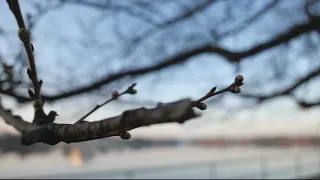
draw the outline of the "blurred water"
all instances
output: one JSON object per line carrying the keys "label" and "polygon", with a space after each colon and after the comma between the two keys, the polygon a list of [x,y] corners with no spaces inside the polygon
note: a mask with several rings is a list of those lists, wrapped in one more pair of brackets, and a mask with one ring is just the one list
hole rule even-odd
{"label": "blurred water", "polygon": [[[228,148],[224,149],[193,147],[182,147],[180,148],[166,148],[148,149],[144,150],[102,154],[93,159],[89,163],[79,167],[71,166],[68,160],[61,158],[58,153],[47,156],[31,157],[22,161],[15,161],[9,159],[0,162],[0,178],[68,178],[85,179],[93,178],[140,179],[152,178],[161,179],[161,178],[182,179],[234,178],[252,179],[257,178],[287,178],[304,177],[318,173],[320,169],[320,151],[316,148]],[[7,166],[11,163],[11,167]]]}
{"label": "blurred water", "polygon": [[[38,177],[34,178],[75,178],[79,179],[96,178],[131,179],[184,179],[189,179],[228,178],[247,179],[268,178],[278,178],[283,179],[307,177],[314,174],[319,173],[320,165],[318,157],[310,154],[307,156],[294,156],[283,159],[276,158],[268,161],[262,160],[254,160],[252,163],[250,160],[239,162],[240,161],[228,162],[216,162],[194,163],[186,164],[155,167],[132,169],[111,172],[105,171],[97,171],[82,173],[71,173]],[[297,161],[296,157],[300,157],[299,161]]]}

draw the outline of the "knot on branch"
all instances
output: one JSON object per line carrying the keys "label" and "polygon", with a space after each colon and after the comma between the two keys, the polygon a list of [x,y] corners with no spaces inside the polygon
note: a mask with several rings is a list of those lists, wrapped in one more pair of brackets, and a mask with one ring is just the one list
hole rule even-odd
{"label": "knot on branch", "polygon": [[18,36],[20,40],[24,43],[29,43],[30,41],[31,35],[29,31],[27,29],[23,28],[19,28],[18,32]]}
{"label": "knot on branch", "polygon": [[28,132],[24,134],[22,134],[21,139],[21,144],[27,146],[34,144],[38,142],[43,142],[50,145],[54,145],[62,141],[55,135],[55,132],[58,132],[59,125],[58,127],[57,124],[53,124],[53,123],[41,127],[33,131]]}

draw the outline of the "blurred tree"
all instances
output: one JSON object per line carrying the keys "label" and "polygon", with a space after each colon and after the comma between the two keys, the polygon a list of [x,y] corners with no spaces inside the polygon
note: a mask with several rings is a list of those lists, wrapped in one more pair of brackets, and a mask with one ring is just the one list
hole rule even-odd
{"label": "blurred tree", "polygon": [[[249,84],[246,85],[246,93],[241,93],[244,98],[256,98],[259,102],[285,95],[292,95],[302,107],[308,107],[320,104],[316,97],[312,102],[296,96],[298,90],[302,85],[316,80],[320,73],[318,55],[319,51],[319,1],[265,1],[261,2],[224,0],[184,1],[167,1],[151,2],[142,0],[122,1],[88,1],[82,0],[34,1],[21,1],[28,7],[23,13],[26,17],[27,27],[31,32],[34,44],[39,44],[36,53],[36,58],[43,60],[38,63],[40,76],[44,78],[46,83],[42,90],[47,102],[51,102],[93,92],[97,93],[102,92],[106,93],[106,88],[122,81],[127,82],[129,77],[134,78],[145,76],[151,76],[156,72],[167,69],[171,71],[181,71],[180,66],[190,61],[198,61],[199,66],[211,62],[214,66],[219,60],[228,61],[232,64],[222,64],[223,68],[230,68],[236,71],[245,73]],[[0,61],[14,64],[14,75],[13,88],[1,87],[1,93],[15,98],[18,102],[23,103],[31,100],[25,92],[25,85],[30,85],[29,80],[24,76],[26,65],[24,50],[20,47],[13,50],[8,58],[4,52]],[[15,39],[14,31],[9,27],[0,27],[3,40],[8,40],[4,45],[9,49]],[[201,70],[211,72],[210,80],[215,78],[216,73],[210,71],[211,65]],[[207,81],[206,75],[203,71],[204,77],[198,81]],[[45,57],[45,53],[50,53],[52,57]],[[203,57],[211,60],[204,62]],[[51,68],[47,68],[49,63]]]}
{"label": "blurred tree", "polygon": [[[145,83],[145,87],[156,85],[161,86],[164,78],[170,79],[169,84],[190,85],[196,90],[201,82],[206,84],[203,88],[209,88],[213,78],[222,86],[227,86],[228,82],[219,79],[222,71],[227,78],[238,73],[244,74],[247,82],[240,96],[245,99],[252,99],[259,103],[282,96],[288,96],[295,100],[300,107],[307,108],[320,105],[320,97],[313,93],[303,93],[303,90],[314,87],[319,80],[320,70],[319,52],[320,2],[315,0],[297,1],[274,0],[268,1],[203,0],[199,1],[185,0],[170,1],[122,0],[91,1],[79,0],[67,0],[45,1],[32,0],[20,2],[26,22],[26,27],[32,34],[31,40],[35,47],[35,54],[39,78],[43,79],[44,85],[41,89],[46,103],[55,102],[73,97],[80,97],[94,93],[103,97],[116,87],[122,86],[133,79],[143,81],[142,77],[150,77],[157,73],[156,79]],[[14,21],[10,10],[2,13],[12,22],[0,27],[0,35],[3,48],[0,53],[1,61],[4,65],[1,80],[0,93],[11,97],[21,104],[36,100],[29,97],[25,89],[34,86],[26,76],[27,60],[23,47],[17,43]],[[162,97],[149,93],[136,101],[160,101]],[[174,82],[171,77],[181,73],[185,82]],[[167,94],[169,101],[178,94]],[[186,95],[187,91],[181,93],[181,97]],[[12,67],[12,72],[5,68]],[[145,94],[142,89],[140,93]]]}

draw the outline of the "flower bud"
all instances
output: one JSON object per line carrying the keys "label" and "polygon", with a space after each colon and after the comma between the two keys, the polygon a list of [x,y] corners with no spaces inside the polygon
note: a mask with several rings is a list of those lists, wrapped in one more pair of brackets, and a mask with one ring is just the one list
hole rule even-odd
{"label": "flower bud", "polygon": [[125,140],[127,140],[131,138],[131,134],[128,132],[124,132],[120,134],[120,137]]}
{"label": "flower bud", "polygon": [[239,86],[243,85],[243,81],[244,79],[242,75],[237,75],[235,78],[235,83],[238,87]]}
{"label": "flower bud", "polygon": [[116,99],[120,96],[119,95],[118,91],[113,91],[112,94],[112,98],[114,99]]}
{"label": "flower bud", "polygon": [[136,94],[137,92],[138,91],[132,88],[130,88],[126,91],[130,94]]}
{"label": "flower bud", "polygon": [[209,93],[212,93],[210,94],[214,93],[217,87],[213,87],[210,91]]}
{"label": "flower bud", "polygon": [[204,110],[207,109],[207,105],[204,103],[199,103],[196,107],[200,109],[200,110]]}

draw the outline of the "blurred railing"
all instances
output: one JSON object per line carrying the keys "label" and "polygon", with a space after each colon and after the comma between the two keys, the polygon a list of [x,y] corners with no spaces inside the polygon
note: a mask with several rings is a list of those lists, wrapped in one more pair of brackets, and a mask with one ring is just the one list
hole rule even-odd
{"label": "blurred railing", "polygon": [[[123,170],[87,172],[49,176],[43,177],[44,178],[121,178],[130,179],[153,178],[166,178],[175,179],[173,178],[186,179],[190,178],[203,179],[257,179],[284,178],[290,178],[294,179],[303,178],[307,178],[320,172],[320,153],[319,149],[314,149],[316,150],[307,153],[302,151],[301,152],[287,153],[272,153],[248,157],[233,158],[227,159],[201,162],[180,164],[161,166],[154,166],[146,168],[135,168]],[[190,154],[192,157],[198,154]]]}

